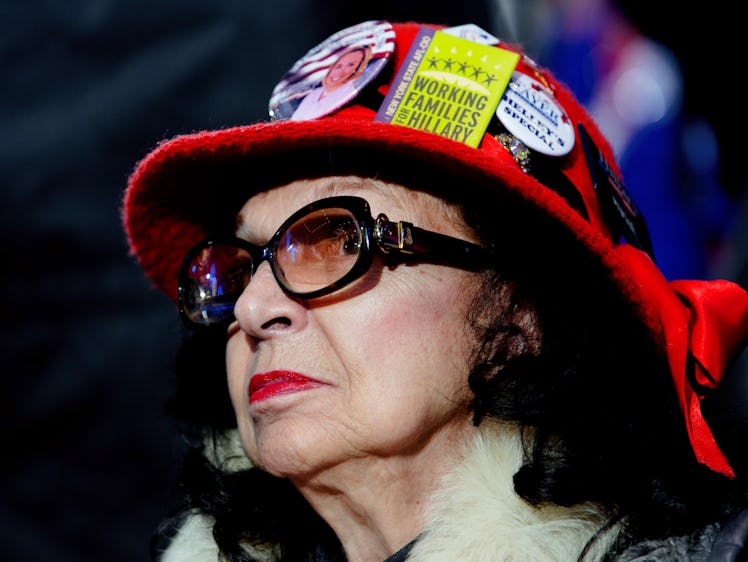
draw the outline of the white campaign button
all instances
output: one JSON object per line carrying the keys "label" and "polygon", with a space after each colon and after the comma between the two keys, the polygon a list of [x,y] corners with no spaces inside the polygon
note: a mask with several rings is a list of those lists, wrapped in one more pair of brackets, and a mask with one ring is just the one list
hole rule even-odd
{"label": "white campaign button", "polygon": [[457,26],[446,28],[442,30],[445,33],[484,45],[496,45],[500,43],[500,40],[475,24],[465,24]]}
{"label": "white campaign button", "polygon": [[575,142],[575,133],[573,125],[564,110],[556,101],[552,93],[538,81],[520,71],[514,71],[509,83],[496,110],[496,115],[507,130],[528,147],[538,152],[553,156],[560,156],[570,153]]}

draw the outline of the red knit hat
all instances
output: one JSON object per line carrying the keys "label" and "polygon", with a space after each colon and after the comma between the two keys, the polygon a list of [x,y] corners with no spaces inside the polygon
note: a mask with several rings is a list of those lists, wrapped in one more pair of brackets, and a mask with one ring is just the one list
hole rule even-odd
{"label": "red knit hat", "polygon": [[[323,156],[332,150],[392,155],[466,179],[470,183],[486,185],[512,193],[567,229],[607,270],[621,297],[638,315],[657,345],[666,352],[696,458],[712,469],[729,476],[735,475],[701,414],[702,390],[715,387],[748,340],[748,293],[729,281],[681,281],[669,283],[654,264],[644,221],[622,185],[610,145],[569,90],[515,47],[498,41],[472,25],[438,32],[436,26],[367,22],[332,36],[293,67],[276,89],[271,100],[271,122],[179,136],[160,145],[140,162],[130,179],[123,205],[124,224],[132,252],[155,285],[176,301],[178,273],[184,254],[225,218],[231,219],[251,193],[270,187],[267,177],[286,175],[287,180],[307,176],[311,153]],[[367,44],[367,68],[356,87],[347,91],[319,118],[298,120],[293,117],[300,93],[335,63],[335,55],[355,44]],[[695,376],[686,374],[696,364]]]}

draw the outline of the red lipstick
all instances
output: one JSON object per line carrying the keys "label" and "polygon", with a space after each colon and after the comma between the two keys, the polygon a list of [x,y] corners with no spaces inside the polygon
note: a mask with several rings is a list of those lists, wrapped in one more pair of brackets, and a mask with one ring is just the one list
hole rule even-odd
{"label": "red lipstick", "polygon": [[259,402],[274,396],[306,390],[324,384],[319,381],[293,371],[275,370],[266,373],[262,373],[253,375],[250,380],[248,390],[250,404]]}

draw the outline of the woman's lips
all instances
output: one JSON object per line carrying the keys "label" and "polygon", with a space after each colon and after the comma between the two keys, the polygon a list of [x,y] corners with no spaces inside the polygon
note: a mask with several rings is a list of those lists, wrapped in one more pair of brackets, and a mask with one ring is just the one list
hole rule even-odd
{"label": "woman's lips", "polygon": [[248,389],[249,401],[250,404],[256,403],[274,396],[301,391],[322,385],[324,383],[293,371],[275,370],[266,373],[262,373],[253,375],[250,380]]}

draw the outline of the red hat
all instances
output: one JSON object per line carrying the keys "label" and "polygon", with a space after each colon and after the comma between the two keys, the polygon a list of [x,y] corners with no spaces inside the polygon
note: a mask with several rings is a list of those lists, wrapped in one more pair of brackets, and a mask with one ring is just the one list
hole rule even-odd
{"label": "red hat", "polygon": [[[251,193],[269,188],[268,178],[309,176],[315,155],[324,158],[331,150],[392,155],[461,177],[473,183],[512,193],[567,229],[604,266],[623,299],[636,312],[658,346],[666,352],[697,460],[728,476],[735,475],[701,414],[702,389],[715,387],[748,339],[748,294],[732,282],[667,281],[654,264],[645,223],[623,187],[611,147],[571,92],[514,46],[505,44],[474,26],[445,29],[412,23],[398,24],[376,21],[348,28],[321,44],[295,65],[274,91],[270,106],[271,122],[178,136],[159,145],[139,163],[129,181],[123,205],[123,220],[131,251],[155,285],[176,301],[178,272],[184,255],[196,242],[209,235],[220,222],[231,219]],[[336,55],[359,43],[371,47],[367,69],[354,87],[340,93],[332,106],[322,109],[323,117],[299,120],[292,115],[310,89],[335,62]],[[687,370],[696,364],[696,382]]]}

